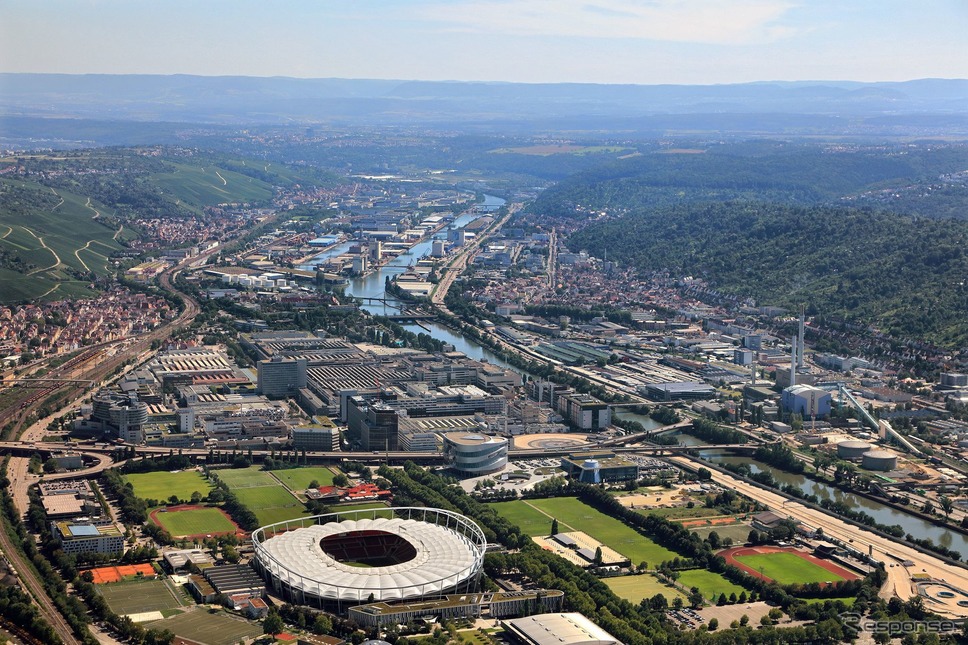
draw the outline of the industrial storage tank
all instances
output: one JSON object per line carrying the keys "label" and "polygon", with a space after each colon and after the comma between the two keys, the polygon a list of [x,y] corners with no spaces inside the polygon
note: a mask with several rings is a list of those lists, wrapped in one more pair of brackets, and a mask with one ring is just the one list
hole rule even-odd
{"label": "industrial storage tank", "polygon": [[871,450],[863,454],[862,459],[862,467],[869,470],[882,471],[887,471],[894,470],[897,466],[897,455],[891,452],[882,450]]}
{"label": "industrial storage tank", "polygon": [[837,444],[837,453],[839,458],[847,460],[856,460],[861,459],[864,454],[871,450],[872,446],[866,442],[855,440],[849,440]]}

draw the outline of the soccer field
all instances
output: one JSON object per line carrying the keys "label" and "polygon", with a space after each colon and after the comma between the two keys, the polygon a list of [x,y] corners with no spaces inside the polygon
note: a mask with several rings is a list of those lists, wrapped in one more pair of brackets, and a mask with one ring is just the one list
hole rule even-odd
{"label": "soccer field", "polygon": [[662,593],[670,604],[675,597],[680,597],[685,600],[686,596],[680,591],[673,587],[664,584],[650,574],[638,575],[603,578],[602,581],[618,596],[636,604],[645,598],[651,598],[658,594]]}
{"label": "soccer field", "polygon": [[230,645],[262,635],[262,628],[257,624],[247,622],[239,618],[233,618],[221,612],[215,614],[200,609],[186,613],[180,614],[164,620],[144,624],[145,627],[161,630],[167,629],[179,636],[208,645]]}
{"label": "soccer field", "polygon": [[[541,536],[550,534],[552,519],[545,514],[522,501],[512,501],[508,502],[497,502],[490,504],[499,514],[521,529],[524,533],[530,536]],[[573,527],[568,526],[559,519],[559,530],[565,532],[572,531]]]}
{"label": "soccer field", "polygon": [[735,560],[755,571],[759,572],[782,585],[798,583],[804,584],[842,581],[844,578],[792,553],[775,552],[762,554],[734,556]]}
{"label": "soccer field", "polygon": [[246,487],[235,489],[233,491],[241,503],[254,512],[261,526],[285,520],[306,516],[306,510],[303,504],[279,484],[276,483],[270,486]]}
{"label": "soccer field", "polygon": [[159,472],[126,474],[122,477],[125,481],[132,484],[135,495],[143,499],[153,499],[162,502],[168,501],[172,495],[177,496],[180,501],[189,502],[193,492],[200,492],[204,498],[213,486],[198,471],[188,471],[174,472],[161,471]]}
{"label": "soccer field", "polygon": [[98,585],[97,589],[114,613],[121,615],[134,614],[152,611],[158,611],[180,607],[181,605],[176,596],[163,580],[142,580],[137,581],[113,583],[105,585]]}
{"label": "soccer field", "polygon": [[[653,567],[660,563],[680,556],[676,553],[654,542],[618,520],[604,514],[572,497],[564,497],[499,503],[494,505],[497,511],[513,522],[528,522],[527,526],[521,525],[523,530],[530,535],[544,535],[550,533],[552,517],[559,519],[559,531],[580,530],[626,557],[635,565],[644,561]],[[544,520],[539,520],[543,512]]]}
{"label": "soccer field", "polygon": [[724,593],[728,596],[732,593],[740,594],[746,589],[729,581],[719,574],[701,569],[679,571],[678,582],[687,589],[697,586],[705,599],[714,600]]}
{"label": "soccer field", "polygon": [[239,488],[269,486],[278,486],[278,482],[266,471],[261,470],[259,466],[251,466],[247,468],[233,469],[222,469],[211,471],[218,479],[234,490]]}
{"label": "soccer field", "polygon": [[218,508],[201,508],[195,509],[161,512],[154,514],[153,519],[175,537],[235,532],[237,528]]}
{"label": "soccer field", "polygon": [[331,469],[324,467],[306,467],[297,469],[275,470],[270,472],[293,490],[303,490],[309,488],[309,483],[314,480],[318,481],[320,486],[329,486],[333,484],[334,473]]}

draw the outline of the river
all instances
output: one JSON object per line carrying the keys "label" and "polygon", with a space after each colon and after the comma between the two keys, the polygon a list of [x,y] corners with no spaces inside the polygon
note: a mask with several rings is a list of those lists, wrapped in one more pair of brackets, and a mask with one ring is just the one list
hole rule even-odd
{"label": "river", "polygon": [[[431,251],[433,239],[446,239],[448,228],[461,228],[480,217],[479,213],[467,213],[459,216],[447,227],[398,256],[382,267],[364,277],[350,279],[345,292],[349,296],[365,298],[383,299],[383,303],[369,302],[363,303],[361,307],[372,314],[381,315],[393,315],[399,313],[401,301],[385,293],[385,281],[388,277],[392,278],[402,273],[412,264]],[[426,333],[434,338],[454,346],[456,350],[474,359],[485,359],[489,362],[508,367],[507,363],[498,355],[474,341],[438,323],[431,321],[422,321],[418,324],[408,324],[403,327],[414,333]],[[484,201],[480,206],[484,210],[490,212],[497,210],[506,203],[502,198],[486,194]]]}
{"label": "river", "polygon": [[[753,473],[768,471],[779,483],[793,485],[806,493],[815,495],[820,499],[829,499],[843,502],[853,509],[864,512],[873,517],[877,523],[887,525],[900,525],[908,533],[918,538],[929,538],[935,543],[959,552],[963,558],[968,557],[968,536],[944,528],[875,501],[853,494],[844,492],[836,488],[801,475],[789,473],[747,457],[732,455],[721,451],[708,450],[699,452],[702,458],[721,465],[730,465],[747,464]],[[679,440],[690,445],[703,445],[701,441],[688,435],[681,435]]]}

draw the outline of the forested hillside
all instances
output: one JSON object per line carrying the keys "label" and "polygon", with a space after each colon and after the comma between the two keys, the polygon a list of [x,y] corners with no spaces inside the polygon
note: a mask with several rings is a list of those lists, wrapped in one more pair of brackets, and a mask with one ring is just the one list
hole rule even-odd
{"label": "forested hillside", "polygon": [[722,144],[656,148],[654,152],[619,160],[577,174],[544,192],[531,208],[532,212],[577,218],[590,211],[607,211],[613,214],[692,201],[754,200],[796,204],[832,204],[870,205],[921,216],[968,218],[968,177],[958,174],[968,170],[968,146],[962,144],[902,146],[826,146],[777,142],[756,142],[741,144]]}
{"label": "forested hillside", "polygon": [[655,209],[641,208],[630,214],[593,223],[571,236],[569,245],[601,257],[607,249],[609,259],[636,266],[643,271],[669,269],[673,275],[702,277],[721,292],[752,296],[760,303],[793,306],[803,302],[821,315],[838,315],[869,322],[898,336],[925,338],[950,347],[968,342],[968,222],[917,218],[876,211],[821,206],[803,207],[756,202],[734,201],[708,204],[692,203]]}

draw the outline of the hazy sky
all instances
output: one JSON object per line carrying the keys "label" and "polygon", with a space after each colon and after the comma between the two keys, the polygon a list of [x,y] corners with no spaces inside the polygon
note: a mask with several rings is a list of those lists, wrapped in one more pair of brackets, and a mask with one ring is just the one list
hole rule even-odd
{"label": "hazy sky", "polygon": [[763,80],[903,80],[926,77],[968,78],[968,0],[210,0],[0,0],[0,72],[133,73],[546,82],[657,83],[724,83]]}

